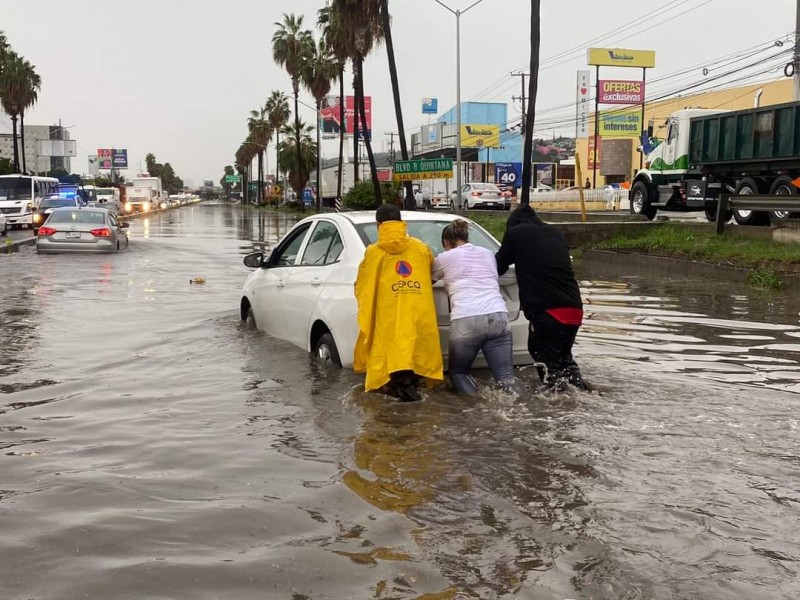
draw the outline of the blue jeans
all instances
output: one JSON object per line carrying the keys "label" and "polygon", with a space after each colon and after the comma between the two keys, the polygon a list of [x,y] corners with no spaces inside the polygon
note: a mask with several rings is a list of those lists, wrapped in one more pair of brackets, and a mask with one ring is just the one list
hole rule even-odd
{"label": "blue jeans", "polygon": [[508,314],[503,312],[471,317],[467,317],[451,321],[449,339],[449,372],[453,385],[459,393],[474,394],[478,389],[470,373],[471,367],[480,350],[482,351],[495,380],[505,386],[511,386],[514,382],[513,347],[512,335],[508,322]]}

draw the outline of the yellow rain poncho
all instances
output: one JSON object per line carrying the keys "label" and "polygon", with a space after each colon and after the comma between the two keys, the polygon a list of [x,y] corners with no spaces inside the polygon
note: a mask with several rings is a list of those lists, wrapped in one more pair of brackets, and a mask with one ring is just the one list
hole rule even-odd
{"label": "yellow rain poncho", "polygon": [[443,366],[431,276],[432,253],[425,243],[408,235],[406,223],[399,221],[387,221],[380,225],[378,231],[378,242],[369,246],[360,265],[355,287],[355,293],[358,304],[359,335],[354,352],[354,371],[366,372],[365,391],[372,391],[390,382],[390,373],[412,369],[417,375],[436,381],[443,381]]}

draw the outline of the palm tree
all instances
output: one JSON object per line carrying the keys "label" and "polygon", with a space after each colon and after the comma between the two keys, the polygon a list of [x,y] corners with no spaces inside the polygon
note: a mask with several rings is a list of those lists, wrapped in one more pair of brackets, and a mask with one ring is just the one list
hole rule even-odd
{"label": "palm tree", "polygon": [[[289,181],[298,196],[300,206],[304,204],[301,195],[309,180],[312,169],[316,163],[318,154],[316,146],[311,137],[312,127],[298,120],[295,126],[287,126],[284,130],[284,139],[278,147],[278,159],[281,169],[289,173]],[[299,138],[300,146],[296,148],[295,143]],[[297,131],[294,127],[298,126]]]}
{"label": "palm tree", "polygon": [[[280,141],[280,132],[287,124],[291,114],[286,94],[278,90],[274,90],[267,100],[265,107],[267,111],[269,122],[276,139],[276,148]],[[276,158],[276,172],[275,185],[278,185],[280,180],[280,168]]]}
{"label": "palm tree", "polygon": [[256,155],[255,147],[251,142],[249,135],[248,137],[240,146],[236,153],[235,157],[236,161],[235,165],[238,171],[241,176],[240,187],[242,191],[242,203],[246,203],[250,201],[249,194],[249,173],[252,162]]}
{"label": "palm tree", "polygon": [[[345,107],[346,103],[344,81],[345,66],[349,57],[346,32],[341,20],[339,12],[330,5],[327,5],[318,11],[318,25],[322,30],[323,39],[331,50],[337,62],[339,81],[339,106],[340,110],[339,121],[339,156],[337,182],[337,198],[341,203],[343,188],[344,162],[344,146],[346,134],[346,120]],[[357,164],[354,173],[354,178],[358,176]]]}
{"label": "palm tree", "polygon": [[523,154],[522,193],[520,200],[520,205],[529,205],[530,200],[532,145],[532,141],[534,126],[536,98],[538,89],[538,80],[540,45],[540,29],[541,23],[540,0],[531,0],[531,43],[529,89],[528,91],[529,101],[525,123]]}
{"label": "palm tree", "polygon": [[24,90],[26,86],[25,60],[13,51],[8,51],[3,62],[3,68],[0,74],[0,104],[5,112],[11,117],[12,123],[13,163],[15,172],[20,173],[20,159],[17,139],[18,135],[17,124],[25,96]]}
{"label": "palm tree", "polygon": [[271,140],[272,136],[272,128],[269,121],[269,114],[266,105],[256,110],[252,110],[248,119],[248,127],[250,134],[250,141],[255,147],[256,154],[258,159],[258,175],[257,202],[260,206],[263,202],[264,155],[267,146]]}
{"label": "palm tree", "polygon": [[[273,57],[276,63],[285,68],[291,79],[293,88],[295,125],[292,129],[295,136],[295,149],[298,154],[296,163],[302,162],[300,155],[301,150],[299,108],[299,91],[302,66],[310,52],[314,42],[310,31],[302,29],[303,21],[303,16],[298,17],[293,14],[284,14],[284,19],[282,23],[274,23],[279,28],[272,37]],[[301,210],[304,210],[304,203],[300,202]]]}
{"label": "palm tree", "polygon": [[[303,82],[305,86],[315,99],[317,119],[316,147],[320,148],[321,134],[319,124],[319,115],[323,99],[329,94],[332,82],[339,72],[336,60],[323,37],[314,47],[304,64],[302,75]],[[317,175],[316,182],[317,192],[316,205],[317,211],[321,210],[321,188],[320,184],[321,174],[321,152],[317,152]]]}
{"label": "palm tree", "polygon": [[[402,160],[407,161],[409,157],[407,148],[397,72],[391,28],[391,20],[388,8],[388,0],[379,0],[382,31],[384,40],[386,44],[396,117]],[[411,181],[405,181],[405,192],[404,209],[413,211],[416,207]]]}
{"label": "palm tree", "polygon": [[376,203],[381,201],[381,190],[369,133],[367,126],[363,79],[363,61],[382,38],[382,30],[379,10],[377,4],[373,1],[366,2],[362,0],[333,0],[332,9],[339,12],[339,18],[344,28],[347,49],[354,68],[354,82],[357,116],[356,122],[360,122],[360,127],[355,128],[355,144],[358,145],[358,133],[362,132],[367,151]]}
{"label": "palm tree", "polygon": [[35,72],[35,67],[26,60],[22,64],[23,74],[23,85],[20,91],[20,104],[19,108],[21,141],[22,171],[26,173],[27,169],[25,151],[25,138],[24,119],[25,111],[36,103],[38,99],[38,93],[41,87],[41,77]]}

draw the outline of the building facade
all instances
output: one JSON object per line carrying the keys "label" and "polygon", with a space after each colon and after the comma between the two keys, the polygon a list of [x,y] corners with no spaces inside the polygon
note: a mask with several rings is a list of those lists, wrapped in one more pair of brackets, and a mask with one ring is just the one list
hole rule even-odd
{"label": "building facade", "polygon": [[[25,155],[27,170],[41,174],[57,169],[62,169],[71,174],[71,157],[52,157],[39,155],[39,140],[70,140],[69,131],[60,126],[25,125]],[[13,161],[14,154],[12,133],[0,133],[0,158],[6,158]],[[21,152],[21,146],[18,133],[18,145]],[[22,163],[22,157],[20,153],[19,159]]]}

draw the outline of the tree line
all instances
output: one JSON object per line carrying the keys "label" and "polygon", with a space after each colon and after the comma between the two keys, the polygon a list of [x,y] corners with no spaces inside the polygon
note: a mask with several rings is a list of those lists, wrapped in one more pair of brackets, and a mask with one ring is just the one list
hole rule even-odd
{"label": "tree line", "polygon": [[[0,106],[10,116],[12,123],[12,139],[13,153],[12,172],[18,173],[27,171],[24,138],[24,119],[26,111],[35,105],[38,99],[38,94],[41,88],[41,78],[31,63],[12,49],[4,33],[0,30]],[[4,168],[8,170],[8,164],[0,166]]]}
{"label": "tree line", "polygon": [[[339,155],[337,197],[341,200],[345,135],[345,68],[350,62],[355,103],[353,134],[354,154],[358,162],[359,142],[363,140],[368,158],[373,195],[377,204],[381,203],[382,193],[367,125],[364,86],[364,60],[383,43],[386,49],[402,161],[409,159],[397,73],[388,0],[330,0],[317,14],[318,39],[304,24],[304,15],[284,14],[282,22],[276,22],[272,43],[273,60],[286,71],[291,80],[294,105],[294,123],[289,124],[290,113],[286,94],[274,90],[263,106],[251,111],[247,121],[249,134],[235,153],[235,166],[242,179],[242,189],[247,200],[248,180],[257,179],[256,202],[263,203],[263,156],[274,135],[277,148],[276,184],[281,171],[288,172],[289,183],[299,196],[308,183],[314,169],[317,173],[317,211],[321,201],[319,153],[320,137],[318,117],[316,144],[311,137],[313,127],[301,121],[299,115],[299,93],[302,85],[314,98],[318,116],[322,101],[330,92],[335,80],[339,82]],[[540,0],[531,0],[531,48],[527,114],[525,118],[522,204],[528,204],[531,170],[532,140],[538,82],[540,31]],[[405,210],[413,210],[415,206],[411,182],[406,182],[403,202]],[[255,178],[249,177],[253,159],[257,159],[257,173]],[[354,185],[358,183],[360,169],[354,168]],[[233,171],[228,165],[224,171]]]}

